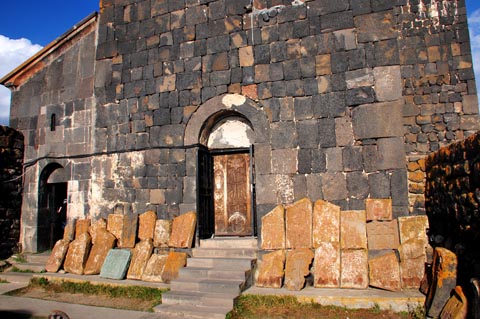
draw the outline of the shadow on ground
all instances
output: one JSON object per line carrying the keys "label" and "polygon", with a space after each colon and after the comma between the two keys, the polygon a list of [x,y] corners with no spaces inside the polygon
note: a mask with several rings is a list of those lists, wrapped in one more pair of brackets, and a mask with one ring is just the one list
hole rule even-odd
{"label": "shadow on ground", "polygon": [[17,312],[9,311],[0,311],[0,318],[5,319],[28,319],[33,318],[31,313],[27,311],[15,311]]}

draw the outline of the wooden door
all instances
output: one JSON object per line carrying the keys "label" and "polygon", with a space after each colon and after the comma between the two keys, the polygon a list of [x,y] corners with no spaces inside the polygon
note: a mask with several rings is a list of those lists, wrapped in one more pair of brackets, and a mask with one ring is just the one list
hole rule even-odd
{"label": "wooden door", "polygon": [[214,179],[214,205],[215,235],[220,236],[248,236],[252,235],[252,218],[251,197],[250,172],[250,155],[247,153],[229,154],[216,155],[213,157]]}

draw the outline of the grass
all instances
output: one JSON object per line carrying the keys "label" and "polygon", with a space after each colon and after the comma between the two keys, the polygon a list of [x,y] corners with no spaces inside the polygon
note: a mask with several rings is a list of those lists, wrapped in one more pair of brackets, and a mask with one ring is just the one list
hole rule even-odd
{"label": "grass", "polygon": [[36,273],[32,270],[28,269],[19,269],[18,267],[14,266],[10,269],[10,272],[23,273]]}
{"label": "grass", "polygon": [[12,256],[13,260],[14,258],[16,262],[21,263],[27,263],[26,255],[18,253],[20,254],[16,254]]}
{"label": "grass", "polygon": [[7,280],[1,279],[0,280],[0,284],[3,283],[9,283]]}

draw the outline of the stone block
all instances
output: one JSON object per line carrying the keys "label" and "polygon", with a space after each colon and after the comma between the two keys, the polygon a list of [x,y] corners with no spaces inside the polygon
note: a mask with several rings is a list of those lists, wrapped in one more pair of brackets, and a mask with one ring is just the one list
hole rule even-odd
{"label": "stone block", "polygon": [[62,239],[57,241],[49,257],[45,266],[45,270],[48,272],[57,272],[61,267],[64,261],[69,245],[70,241],[68,240]]}
{"label": "stone block", "polygon": [[69,219],[64,229],[64,234],[63,239],[70,242],[71,240],[72,242],[75,238],[76,219]]}
{"label": "stone block", "polygon": [[383,222],[375,221],[367,223],[367,233],[368,249],[371,250],[398,249],[399,245],[400,245],[397,220]]}
{"label": "stone block", "polygon": [[123,224],[123,214],[110,214],[108,215],[107,224],[107,230],[110,232],[118,239],[121,237]]}
{"label": "stone block", "polygon": [[148,211],[140,215],[139,214],[139,219],[138,238],[141,240],[152,239],[153,241],[157,217],[156,213],[153,211]]}
{"label": "stone block", "polygon": [[280,249],[285,249],[286,244],[285,233],[285,210],[283,205],[279,205],[266,215],[262,217],[261,234],[261,249],[267,250]]}
{"label": "stone block", "polygon": [[256,286],[266,288],[281,288],[282,286],[284,276],[285,254],[284,250],[278,250],[264,255],[263,254],[262,260],[259,266],[258,273],[256,280]]}
{"label": "stone block", "polygon": [[331,203],[322,200],[318,200],[314,203],[313,212],[313,227],[312,232],[313,248],[317,248],[326,243],[333,243],[338,244],[340,241],[340,207]]}
{"label": "stone block", "polygon": [[309,275],[310,271],[309,271],[311,263],[314,258],[314,253],[309,249],[295,249],[287,253],[285,268],[285,287],[289,290],[293,290],[298,291],[302,289],[305,285],[305,277]]}
{"label": "stone block", "polygon": [[272,172],[276,174],[295,174],[297,171],[297,167],[298,149],[277,149],[272,151]]}
{"label": "stone block", "polygon": [[[96,275],[100,273],[102,267],[108,253],[115,245],[116,240],[115,236],[106,230],[106,228],[100,228],[95,232],[96,238],[95,242],[92,246],[91,250],[84,269],[84,274],[89,275]],[[93,243],[93,236],[92,241]]]}
{"label": "stone block", "polygon": [[381,102],[390,101],[394,101],[402,98],[403,86],[400,68],[400,66],[386,66],[382,67],[377,67],[373,69],[373,73],[375,78],[375,94],[377,101]]}
{"label": "stone block", "polygon": [[323,174],[322,179],[322,187],[323,199],[328,201],[341,200],[347,198],[348,194],[346,182],[346,178],[344,174],[340,172],[329,173]]}
{"label": "stone block", "polygon": [[395,16],[392,11],[386,11],[384,12],[374,13],[356,16],[354,19],[355,26],[357,27],[358,33],[358,42],[373,42],[386,39],[391,39],[396,38],[397,32]]}
{"label": "stone block", "polygon": [[133,250],[132,258],[130,264],[127,274],[127,279],[132,279],[141,280],[144,270],[149,259],[152,254],[153,250],[153,243],[152,239],[143,240],[136,244],[135,248]]}
{"label": "stone block", "polygon": [[286,208],[286,247],[290,249],[303,248],[312,248],[312,202],[308,198],[304,198],[287,207]]}
{"label": "stone block", "polygon": [[91,236],[87,233],[89,232],[85,232],[79,236],[75,240],[70,243],[64,264],[64,270],[69,273],[81,275],[83,274],[84,269],[91,247]]}
{"label": "stone block", "polygon": [[386,137],[403,136],[403,100],[362,105],[355,108],[352,115],[353,121],[352,120],[354,135],[357,139],[379,138]]}
{"label": "stone block", "polygon": [[88,231],[89,233],[92,238],[92,245],[95,245],[97,237],[97,234],[102,231],[107,229],[107,223],[105,219],[103,218],[101,218],[91,224]]}
{"label": "stone block", "polygon": [[397,291],[401,290],[401,284],[400,267],[397,255],[394,251],[392,251],[383,255],[372,258],[369,261],[369,282],[370,286],[382,289],[393,291]]}
{"label": "stone block", "polygon": [[78,237],[84,233],[88,233],[89,228],[91,223],[90,219],[79,219],[76,221],[75,228],[75,239],[80,238]]}
{"label": "stone block", "polygon": [[454,290],[456,286],[457,268],[457,258],[455,254],[446,248],[440,247],[436,247],[434,252],[433,269],[433,280],[426,298],[425,305],[427,316],[437,318],[450,297],[452,290]]}
{"label": "stone block", "polygon": [[107,230],[113,234],[118,240],[117,245],[120,248],[132,248],[135,246],[137,230],[138,220],[138,214],[129,214],[125,215],[117,214],[110,214],[108,217]]}
{"label": "stone block", "polygon": [[[465,295],[461,286],[456,286],[450,298],[442,310],[439,317],[441,319],[467,319],[468,308],[467,299]],[[472,306],[475,307],[475,305]]]}
{"label": "stone block", "polygon": [[156,220],[153,241],[154,247],[168,247],[168,244],[170,237],[172,225],[172,221],[170,220],[166,220],[158,219],[160,220]]}
{"label": "stone block", "polygon": [[157,282],[163,282],[162,274],[165,266],[168,255],[166,254],[152,254],[146,266],[142,276],[142,281]]}
{"label": "stone block", "polygon": [[313,269],[314,281],[314,287],[319,288],[336,288],[340,286],[340,247],[339,242],[319,242],[315,250],[315,256]]}
{"label": "stone block", "polygon": [[187,261],[187,253],[179,252],[170,252],[167,257],[162,274],[162,278],[165,283],[170,283],[171,280],[178,278],[178,274],[180,269],[186,265]]}
{"label": "stone block", "polygon": [[392,199],[374,199],[370,198],[365,200],[366,210],[366,215],[367,221],[391,221],[393,213],[392,212]]}
{"label": "stone block", "polygon": [[342,211],[340,214],[340,237],[341,249],[367,249],[366,219],[366,215],[365,211]]}
{"label": "stone block", "polygon": [[423,215],[424,216],[407,216],[398,218],[400,238],[400,243],[404,243],[408,242],[412,240],[421,240],[425,243],[425,247],[428,243],[427,230],[429,226],[428,221],[428,217]]}
{"label": "stone block", "polygon": [[120,280],[124,279],[128,269],[132,255],[130,249],[111,249],[108,253],[100,272],[100,277],[105,278],[111,279]]}
{"label": "stone block", "polygon": [[176,217],[173,221],[172,226],[172,230],[168,246],[176,248],[191,248],[192,246],[195,231],[196,221],[196,212],[189,212]]}
{"label": "stone block", "polygon": [[340,287],[343,288],[361,289],[365,289],[369,286],[368,273],[368,251],[365,249],[359,249],[355,250],[341,250],[341,276]]}

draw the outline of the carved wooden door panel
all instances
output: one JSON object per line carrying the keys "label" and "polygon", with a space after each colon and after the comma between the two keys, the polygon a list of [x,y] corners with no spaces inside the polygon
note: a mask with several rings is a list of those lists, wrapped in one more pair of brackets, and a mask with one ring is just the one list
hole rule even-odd
{"label": "carved wooden door panel", "polygon": [[214,155],[214,204],[215,226],[215,234],[221,236],[248,236],[252,235],[252,226],[250,172],[250,157],[248,153],[243,154]]}

